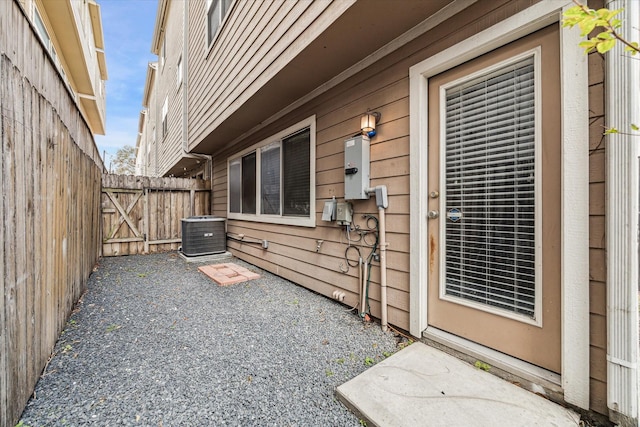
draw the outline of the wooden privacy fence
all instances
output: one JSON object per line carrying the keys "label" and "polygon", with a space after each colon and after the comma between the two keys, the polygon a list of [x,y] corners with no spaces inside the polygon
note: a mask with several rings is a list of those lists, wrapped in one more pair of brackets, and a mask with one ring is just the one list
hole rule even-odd
{"label": "wooden privacy fence", "polygon": [[79,110],[76,103],[48,54],[16,1],[0,1],[0,159],[0,186],[2,193],[0,200],[0,427],[14,426],[28,401],[73,307],[86,288],[87,280],[97,262],[101,247],[100,234],[100,191],[103,166],[90,131]]}
{"label": "wooden privacy fence", "polygon": [[169,178],[156,178],[122,175],[104,174],[102,182],[103,256],[114,256],[152,253],[178,249],[181,242],[181,219],[191,216],[210,215],[210,181],[199,179]]}

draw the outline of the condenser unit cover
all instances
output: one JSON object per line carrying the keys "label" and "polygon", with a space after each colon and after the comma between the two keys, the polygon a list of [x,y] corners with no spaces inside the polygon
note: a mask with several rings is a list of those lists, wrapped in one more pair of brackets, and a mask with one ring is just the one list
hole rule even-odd
{"label": "condenser unit cover", "polygon": [[213,216],[194,216],[181,219],[182,231],[182,251],[185,256],[197,256],[221,253],[226,251],[226,241],[225,218]]}

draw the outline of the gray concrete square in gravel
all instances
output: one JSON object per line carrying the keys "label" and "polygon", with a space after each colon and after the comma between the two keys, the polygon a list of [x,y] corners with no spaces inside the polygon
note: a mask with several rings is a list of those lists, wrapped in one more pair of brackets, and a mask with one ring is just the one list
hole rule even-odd
{"label": "gray concrete square in gravel", "polygon": [[574,427],[579,425],[580,419],[579,415],[550,401],[470,365],[450,355],[421,343],[415,343],[378,364],[357,377],[338,387],[337,394],[346,404],[369,421],[369,425],[381,427],[414,426],[444,427],[465,426],[487,427],[538,426]]}
{"label": "gray concrete square in gravel", "polygon": [[55,348],[55,352],[22,416],[23,424],[31,426],[69,426],[86,425],[109,426],[204,426],[208,425],[261,426],[359,426],[361,421],[336,399],[335,388],[366,370],[371,362],[379,362],[397,349],[395,335],[382,332],[378,324],[366,324],[342,305],[236,259],[232,260],[260,274],[261,278],[225,287],[218,286],[197,270],[199,263],[187,263],[174,253],[101,259],[99,266],[90,278],[88,289],[67,324]]}

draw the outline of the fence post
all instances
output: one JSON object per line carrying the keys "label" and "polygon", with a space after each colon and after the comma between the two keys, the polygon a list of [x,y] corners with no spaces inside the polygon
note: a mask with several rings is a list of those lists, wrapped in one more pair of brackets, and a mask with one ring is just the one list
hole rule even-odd
{"label": "fence post", "polygon": [[149,217],[148,194],[148,188],[143,187],[143,198],[144,196],[143,205],[143,226],[144,248],[144,253],[149,255]]}

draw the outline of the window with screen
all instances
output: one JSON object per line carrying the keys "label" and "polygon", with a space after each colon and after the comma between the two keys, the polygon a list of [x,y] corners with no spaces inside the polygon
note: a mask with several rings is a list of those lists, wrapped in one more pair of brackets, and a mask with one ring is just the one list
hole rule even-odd
{"label": "window with screen", "polygon": [[314,202],[315,196],[315,119],[311,118],[241,152],[228,160],[229,185],[228,208],[230,218],[308,226],[315,226]]}

